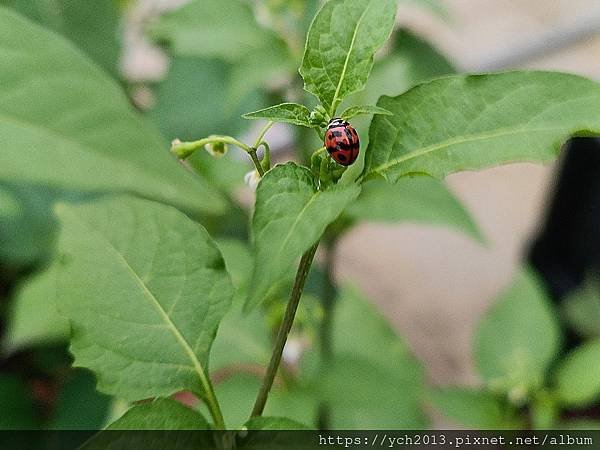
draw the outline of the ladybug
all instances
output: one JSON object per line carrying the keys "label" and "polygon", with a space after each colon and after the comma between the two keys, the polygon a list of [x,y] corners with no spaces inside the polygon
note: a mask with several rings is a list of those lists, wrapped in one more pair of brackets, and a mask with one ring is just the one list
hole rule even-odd
{"label": "ladybug", "polygon": [[324,144],[328,152],[335,161],[341,165],[348,166],[354,163],[358,156],[360,144],[358,135],[355,129],[346,121],[340,118],[334,118],[329,123],[325,136],[325,140]]}

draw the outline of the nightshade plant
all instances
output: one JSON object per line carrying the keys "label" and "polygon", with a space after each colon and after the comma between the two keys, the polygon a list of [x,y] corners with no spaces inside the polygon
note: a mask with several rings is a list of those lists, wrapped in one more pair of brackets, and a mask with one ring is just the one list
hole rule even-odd
{"label": "nightshade plant", "polygon": [[[158,133],[131,110],[117,87],[91,62],[66,42],[4,8],[0,10],[0,43],[11,51],[0,53],[0,72],[4,86],[0,93],[0,177],[3,181],[58,186],[66,192],[54,210],[60,222],[59,256],[44,276],[49,286],[55,286],[58,312],[68,319],[74,365],[92,370],[101,391],[132,402],[155,397],[152,403],[137,404],[108,428],[227,428],[227,423],[209,371],[209,356],[216,334],[222,332],[229,309],[234,308],[234,318],[255,317],[274,310],[280,298],[290,292],[252,410],[247,410],[247,428],[290,428],[302,426],[290,419],[262,417],[316,252],[321,243],[327,256],[350,222],[367,218],[392,221],[408,217],[459,226],[478,236],[474,227],[439,181],[450,173],[521,161],[552,161],[568,137],[600,134],[600,85],[574,75],[534,71],[450,76],[425,82],[396,97],[382,96],[377,104],[340,107],[346,98],[364,88],[373,67],[374,56],[393,31],[397,0],[329,0],[322,6],[310,26],[300,70],[305,88],[319,102],[313,109],[297,103],[285,103],[245,114],[245,118],[267,122],[251,145],[227,135],[212,135],[193,141],[173,140],[172,153],[182,160],[205,148],[218,156],[234,145],[248,154],[259,178],[251,227],[252,245],[248,278],[239,282],[235,258],[226,257],[233,248],[213,240],[195,218],[222,212],[228,206],[217,189],[172,162]],[[313,396],[331,382],[328,370],[342,370],[361,387],[369,383],[363,376],[394,377],[394,357],[413,363],[387,330],[381,333],[381,355],[367,354],[348,327],[366,327],[375,320],[354,304],[355,313],[333,324],[334,293],[324,294],[319,354]],[[338,116],[349,120],[361,114],[374,115],[369,130],[357,130],[368,144],[355,164],[345,169],[333,161],[322,148],[315,149],[307,166],[292,162],[272,166],[267,133],[275,121],[314,130],[320,140],[330,119]],[[180,391],[190,391],[202,400],[210,419],[167,398]],[[331,427],[348,425],[326,409],[335,388],[326,391],[323,418]],[[353,352],[364,358],[364,364],[353,364],[337,356],[343,337],[346,355]],[[393,405],[397,410],[420,401],[408,391],[409,400]],[[407,408],[403,415],[420,424],[422,415]],[[211,361],[235,350],[235,345],[221,348]],[[53,114],[35,108],[35,104],[53,105]],[[389,393],[372,393],[378,402],[386,402]],[[370,426],[395,426],[381,417]],[[403,209],[386,207],[392,199],[407,206]],[[408,375],[402,382],[408,387],[420,384]],[[223,38],[231,38],[237,30],[229,30]],[[84,193],[71,198],[70,190]],[[352,393],[360,401],[361,390]]]}

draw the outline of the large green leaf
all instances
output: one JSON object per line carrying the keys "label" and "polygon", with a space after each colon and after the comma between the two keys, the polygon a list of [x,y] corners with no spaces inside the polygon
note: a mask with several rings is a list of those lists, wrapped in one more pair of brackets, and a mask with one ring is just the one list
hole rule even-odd
{"label": "large green leaf", "polygon": [[273,37],[271,33],[259,26],[250,7],[246,2],[239,0],[228,0],[224,2],[219,0],[194,0],[188,4],[163,15],[154,23],[149,26],[148,31],[151,37],[156,40],[167,44],[175,54],[189,56],[216,57],[234,62],[239,58],[254,50],[267,46]]}
{"label": "large green leaf", "polygon": [[319,190],[310,171],[293,163],[288,163],[275,167],[263,177],[257,189],[256,208],[252,224],[253,241],[255,254],[254,270],[247,305],[252,307],[276,294],[289,275],[295,272],[294,264],[306,250],[318,241],[328,224],[335,220],[347,205],[358,196],[361,188],[357,185],[337,186],[324,190]]}
{"label": "large green leaf", "polygon": [[482,320],[475,335],[475,358],[479,372],[493,390],[508,393],[513,400],[518,403],[526,399],[529,393],[543,384],[548,367],[556,357],[560,348],[561,334],[557,315],[533,271],[527,268],[517,274],[511,287],[504,292]]}
{"label": "large green leaf", "polygon": [[4,340],[4,351],[11,352],[32,345],[65,342],[69,339],[70,327],[68,321],[58,313],[56,306],[56,286],[57,266],[55,265],[26,280],[24,285],[20,287],[10,305],[7,321],[7,328]]}
{"label": "large green leaf", "polygon": [[469,428],[480,429],[501,429],[514,428],[517,424],[515,417],[509,413],[510,407],[505,401],[487,391],[454,387],[436,389],[431,391],[428,396],[432,403],[437,408],[446,416]]}
{"label": "large green leaf", "polygon": [[377,105],[394,112],[394,116],[376,116],[372,122],[364,172],[366,177],[381,176],[394,183],[402,176],[413,173],[424,173],[437,177],[443,177],[450,173],[462,170],[472,170],[500,164],[521,161],[548,161],[554,158],[565,141],[571,136],[600,134],[600,111],[597,107],[600,97],[600,84],[577,76],[550,72],[510,72],[488,75],[452,76],[425,83],[397,97],[382,97]]}
{"label": "large green leaf", "polygon": [[117,197],[80,206],[58,205],[57,210],[62,226],[59,244],[61,263],[58,279],[58,311],[70,319],[72,330],[71,350],[75,357],[75,365],[91,369],[98,376],[98,390],[132,400],[167,395],[183,390],[190,390],[201,396],[210,396],[207,367],[210,348],[220,320],[229,308],[233,289],[220,252],[203,228],[173,208],[148,201],[124,197]]}
{"label": "large green leaf", "polygon": [[[340,429],[383,429],[421,429],[427,426],[426,419],[421,408],[424,386],[423,369],[401,338],[397,335],[383,316],[358,292],[347,287],[340,293],[333,313],[332,334],[333,359],[325,361],[320,373],[315,382],[315,388],[330,410],[331,427]],[[339,395],[342,391],[352,395]]]}
{"label": "large green leaf", "polygon": [[584,344],[570,353],[558,366],[555,374],[556,392],[561,401],[568,405],[575,406],[585,406],[591,404],[600,398],[600,340],[596,340]]}
{"label": "large green leaf", "polygon": [[92,190],[127,190],[175,204],[199,212],[222,212],[225,203],[206,183],[181,168],[168,153],[168,147],[156,130],[139,118],[118,86],[70,44],[60,37],[47,31],[4,8],[0,8],[0,148],[0,180],[10,183],[24,183],[52,187]]}
{"label": "large green leaf", "polygon": [[595,273],[588,276],[580,287],[568,296],[563,303],[563,311],[568,322],[581,335],[587,337],[596,338],[600,337],[600,274]]}
{"label": "large green leaf", "polygon": [[345,96],[364,88],[373,65],[373,57],[376,51],[388,38],[393,28],[397,2],[393,0],[329,0],[320,10],[310,27],[300,72],[305,82],[305,89],[315,95],[332,116]]}
{"label": "large green leaf", "polygon": [[357,200],[351,203],[344,213],[356,220],[361,220],[390,223],[403,222],[423,223],[428,225],[447,226],[469,234],[481,240],[481,235],[472,219],[460,202],[446,187],[441,181],[428,177],[422,177],[406,178],[399,180],[397,184],[391,185],[383,180],[372,180],[363,184],[363,189]]}
{"label": "large green leaf", "polygon": [[120,13],[115,0],[97,0],[83,6],[80,0],[1,0],[0,4],[10,6],[27,17],[56,32],[66,37],[83,50],[89,56],[108,71],[116,75],[118,71],[121,47],[119,37]]}

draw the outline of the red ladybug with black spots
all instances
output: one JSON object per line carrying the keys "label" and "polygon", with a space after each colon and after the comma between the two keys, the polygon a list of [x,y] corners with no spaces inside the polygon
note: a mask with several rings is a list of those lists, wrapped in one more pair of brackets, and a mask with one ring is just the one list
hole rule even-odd
{"label": "red ladybug with black spots", "polygon": [[336,162],[344,166],[348,166],[354,163],[359,154],[360,143],[358,135],[355,129],[346,121],[340,118],[334,118],[329,123],[325,136],[325,140],[324,144],[328,152]]}

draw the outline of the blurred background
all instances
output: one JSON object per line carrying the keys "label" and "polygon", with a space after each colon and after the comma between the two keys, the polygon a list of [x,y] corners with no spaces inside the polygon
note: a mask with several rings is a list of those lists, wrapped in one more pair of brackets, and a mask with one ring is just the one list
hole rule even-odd
{"label": "blurred background", "polygon": [[[455,230],[420,224],[358,224],[345,234],[334,250],[334,278],[340,286],[350,283],[364,293],[423,365],[426,382],[432,386],[480,386],[482,381],[474,364],[473,341],[476,328],[488,310],[507,289],[525,260],[532,259],[544,275],[544,259],[535,254],[553,255],[553,246],[560,237],[548,231],[548,221],[578,219],[588,225],[598,219],[581,218],[580,210],[598,211],[598,196],[594,196],[557,218],[550,215],[565,158],[552,165],[516,164],[475,172],[464,172],[447,177],[447,185],[469,211],[485,240],[483,244]],[[307,0],[249,0],[257,24],[276,34],[283,51],[271,46],[272,53],[264,56],[274,65],[254,78],[235,46],[228,49],[203,48],[202,42],[224,39],[220,32],[244,34],[245,28],[194,35],[195,48],[169,28],[170,14],[177,14],[185,0],[125,0],[109,2],[103,12],[89,8],[90,18],[72,14],[74,2],[0,0],[4,4],[71,39],[118,80],[127,92],[133,104],[159,126],[166,139],[195,139],[211,134],[226,133],[244,138],[255,136],[261,124],[243,122],[239,114],[268,106],[280,100],[315,102],[303,95],[297,73],[304,37],[319,2]],[[366,91],[356,96],[374,104],[379,94],[397,95],[423,79],[455,72],[482,72],[521,68],[565,71],[600,80],[600,4],[595,0],[400,0],[398,31],[380,57]],[[113,416],[124,408],[93,391],[93,379],[87,374],[67,379],[78,387],[66,390],[65,384],[48,375],[45,366],[68,357],[64,350],[64,331],[22,326],[18,318],[33,314],[26,304],[20,314],[14,305],[22,295],[24,282],[37,273],[47,255],[48,217],[35,215],[40,197],[21,192],[21,198],[30,200],[31,217],[25,218],[26,226],[2,222],[2,266],[4,352],[0,364],[0,373],[18,374],[36,402],[48,408],[43,412],[55,427],[86,427],[103,421],[97,417],[82,420],[69,405],[84,393],[99,405],[95,414],[105,418],[109,402]],[[241,182],[250,165],[230,154],[236,166],[225,174],[205,154],[190,163],[233,198],[239,215],[219,222],[219,233],[229,236],[246,233],[239,218],[252,200],[252,192]],[[276,126],[268,135],[275,161],[303,158],[303,152],[320,146],[314,139],[286,126]],[[586,262],[574,276],[568,266],[558,289],[548,280],[548,291],[555,302],[577,287],[594,264]],[[433,427],[458,427],[462,424],[427,408]],[[15,395],[17,382],[0,383],[0,397]],[[100,14],[106,22],[94,25],[102,33],[89,33],[92,17]],[[591,179],[598,178],[599,165],[584,164]],[[367,136],[368,121],[356,122],[362,138]],[[588,195],[589,185],[583,185],[575,198]],[[67,26],[70,20],[79,22],[81,30]]]}

